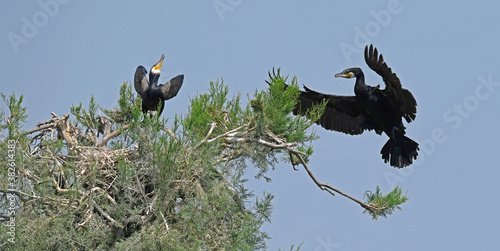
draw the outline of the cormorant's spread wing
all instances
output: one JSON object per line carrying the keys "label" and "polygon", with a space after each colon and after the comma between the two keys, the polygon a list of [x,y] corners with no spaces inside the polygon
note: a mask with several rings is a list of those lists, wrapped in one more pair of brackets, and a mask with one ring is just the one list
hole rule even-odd
{"label": "cormorant's spread wing", "polygon": [[165,84],[164,85],[160,85],[160,89],[162,94],[162,100],[167,100],[172,98],[176,96],[181,87],[183,83],[184,75],[180,74],[173,78]]}
{"label": "cormorant's spread wing", "polygon": [[391,68],[385,63],[382,55],[379,56],[377,49],[370,45],[370,47],[366,46],[364,52],[365,60],[368,66],[383,78],[384,82],[386,86],[384,92],[393,96],[396,102],[396,105],[401,113],[408,123],[415,119],[416,115],[416,109],[417,103],[411,92],[403,88],[399,79],[396,74],[392,72]]}
{"label": "cormorant's spread wing", "polygon": [[302,115],[314,105],[319,104],[326,98],[327,102],[324,113],[316,123],[317,124],[328,130],[332,130],[353,135],[362,134],[364,130],[379,129],[372,126],[374,125],[364,114],[354,96],[341,96],[325,94],[314,91],[304,86],[305,91],[300,94],[297,106],[293,111],[294,115],[300,114]]}
{"label": "cormorant's spread wing", "polygon": [[134,81],[134,85],[135,89],[140,96],[143,97],[143,96],[148,88],[149,88],[149,83],[147,77],[147,70],[141,65],[142,66],[138,66],[135,72]]}

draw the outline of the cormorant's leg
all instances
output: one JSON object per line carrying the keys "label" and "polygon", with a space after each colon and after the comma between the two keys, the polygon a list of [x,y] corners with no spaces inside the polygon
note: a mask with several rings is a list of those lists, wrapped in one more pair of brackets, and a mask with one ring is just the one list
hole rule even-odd
{"label": "cormorant's leg", "polygon": [[143,117],[144,117],[142,122],[144,123],[146,117],[148,112],[147,111],[146,107],[145,106],[143,101],[142,106]]}
{"label": "cormorant's leg", "polygon": [[142,110],[143,114],[146,114],[147,112],[146,108],[144,104],[144,101],[142,104]]}
{"label": "cormorant's leg", "polygon": [[391,136],[390,136],[395,142],[401,139],[404,134],[404,130],[401,130],[401,128],[397,126],[393,126],[391,129]]}
{"label": "cormorant's leg", "polygon": [[393,126],[390,131],[390,134],[389,136],[395,143],[396,139],[395,130],[396,128],[397,127]]}

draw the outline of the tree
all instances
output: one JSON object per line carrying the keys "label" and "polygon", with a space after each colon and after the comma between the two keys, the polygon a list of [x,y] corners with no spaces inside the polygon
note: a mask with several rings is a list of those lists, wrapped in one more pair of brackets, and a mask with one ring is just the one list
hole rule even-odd
{"label": "tree", "polygon": [[338,193],[358,203],[374,217],[390,215],[407,198],[400,193],[383,196],[378,188],[375,193],[367,192],[368,203],[364,203],[325,183],[320,183],[306,165],[313,151],[312,143],[317,137],[308,129],[324,110],[324,103],[309,111],[308,118],[290,115],[299,93],[296,77],[291,80],[290,87],[282,91],[287,78],[275,77],[269,89],[255,92],[247,105],[243,107],[240,95],[228,98],[228,87],[219,81],[210,83],[208,93],[197,95],[191,99],[188,114],[173,117],[170,130],[165,119],[143,115],[140,109],[140,98],[136,98],[131,86],[125,83],[121,86],[118,107],[108,109],[100,107],[92,96],[86,110],[81,104],[71,107],[72,121],[67,113],[62,116],[52,113],[52,118],[29,130],[21,129],[27,118],[26,108],[22,106],[23,97],[2,95],[9,109],[9,117],[2,111],[0,115],[0,146],[2,157],[0,178],[0,244],[2,249],[44,249],[59,250],[96,249],[171,250],[216,249],[243,250],[264,249],[268,235],[259,228],[271,219],[273,196],[267,192],[258,198],[246,189],[244,176],[248,163],[259,169],[256,177],[271,181],[266,175],[280,159],[289,163],[294,167],[302,166],[319,188],[333,194]]}

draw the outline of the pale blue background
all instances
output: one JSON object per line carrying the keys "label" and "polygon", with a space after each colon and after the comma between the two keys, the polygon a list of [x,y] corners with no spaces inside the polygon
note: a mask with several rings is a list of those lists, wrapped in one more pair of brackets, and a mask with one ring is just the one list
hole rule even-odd
{"label": "pale blue background", "polygon": [[[345,56],[341,47],[348,45],[358,48],[372,42],[400,78],[404,87],[412,91],[418,102],[417,119],[407,127],[407,135],[420,143],[421,149],[417,163],[400,171],[384,164],[379,152],[388,137],[369,132],[359,136],[349,136],[313,127],[321,137],[316,143],[310,166],[320,181],[326,182],[358,198],[378,185],[387,193],[397,182],[408,190],[409,200],[400,211],[386,219],[372,221],[358,205],[340,196],[333,197],[317,188],[303,170],[293,171],[291,167],[283,164],[270,174],[274,182],[252,181],[250,185],[259,196],[264,189],[275,194],[272,222],[263,227],[273,237],[268,242],[269,250],[285,249],[303,242],[302,250],[500,250],[500,203],[499,164],[500,52],[499,1],[493,1],[330,1],[153,1],[133,2],[101,1],[1,1],[0,6],[0,92],[24,94],[30,115],[27,129],[51,117],[50,112],[69,113],[69,106],[83,102],[85,106],[93,93],[98,103],[109,108],[115,104],[122,81],[132,81],[135,68],[142,63],[148,70],[164,52],[166,56],[160,81],[165,82],[176,74],[185,73],[185,82],[178,96],[167,103],[163,116],[171,118],[176,113],[187,113],[188,98],[206,91],[210,82],[222,77],[233,94],[242,93],[246,101],[246,93],[266,87],[267,70],[280,66],[283,73],[297,76],[300,83],[318,91],[349,95],[353,94],[353,80],[333,79],[333,74],[351,66],[359,66],[365,71],[368,84],[374,85],[382,83],[381,78],[368,69],[360,52]],[[39,24],[38,30],[23,30],[25,20]],[[25,43],[15,45],[8,40],[14,34],[23,38]],[[227,12],[218,13],[213,3],[226,4]],[[484,87],[479,78],[492,81],[496,86]],[[40,3],[54,3],[47,12]]]}

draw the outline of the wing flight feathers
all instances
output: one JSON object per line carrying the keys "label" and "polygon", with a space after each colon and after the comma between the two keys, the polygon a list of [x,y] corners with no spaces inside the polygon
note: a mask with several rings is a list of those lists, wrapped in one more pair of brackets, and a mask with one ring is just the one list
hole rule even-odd
{"label": "wing flight feathers", "polygon": [[141,65],[139,66],[138,66],[135,72],[134,81],[134,85],[135,89],[142,98],[143,96],[148,88],[149,88],[149,83],[147,77],[147,70]]}
{"label": "wing flight feathers", "polygon": [[170,80],[165,84],[160,86],[160,88],[162,95],[163,95],[162,100],[167,100],[172,98],[176,96],[180,89],[183,83],[184,75],[180,74],[182,75],[178,75]]}
{"label": "wing flight feathers", "polygon": [[392,95],[398,106],[402,116],[404,117],[407,122],[413,121],[416,117],[416,109],[417,103],[411,92],[403,88],[399,79],[396,74],[392,72],[391,68],[385,63],[382,55],[378,53],[377,49],[371,45],[365,47],[364,55],[367,65],[374,71],[383,78],[386,87],[383,91],[388,94]]}
{"label": "wing flight feathers", "polygon": [[326,94],[314,91],[304,86],[305,91],[300,94],[297,106],[293,111],[294,115],[300,114],[305,115],[306,111],[315,105],[320,104],[323,100],[327,100],[327,102],[324,113],[316,123],[317,124],[328,130],[333,130],[353,135],[362,134],[364,130],[369,130],[373,129],[373,123],[367,120],[355,99],[355,96],[342,96]]}

